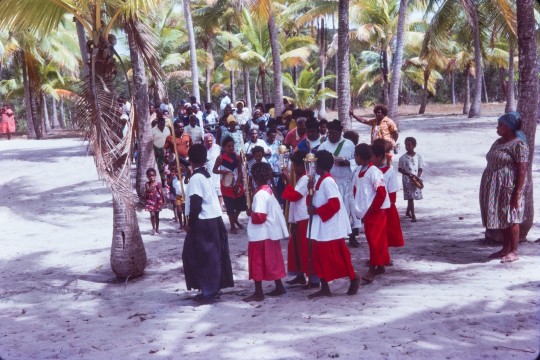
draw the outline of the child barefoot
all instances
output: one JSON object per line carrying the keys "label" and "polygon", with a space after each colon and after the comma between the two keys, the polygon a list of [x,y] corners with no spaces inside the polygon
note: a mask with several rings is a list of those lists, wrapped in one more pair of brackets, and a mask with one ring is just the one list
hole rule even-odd
{"label": "child barefoot", "polygon": [[308,236],[312,246],[312,259],[313,267],[321,282],[321,289],[307,297],[313,298],[332,295],[328,283],[335,279],[347,277],[351,280],[347,295],[353,295],[357,293],[360,283],[352,265],[350,253],[345,243],[345,239],[351,231],[349,219],[342,199],[337,184],[329,173],[334,163],[334,156],[328,151],[320,149],[317,153],[316,168],[317,173],[316,184],[311,179],[308,183],[308,189],[314,189],[313,199],[308,206],[308,213],[311,217],[312,224],[308,226]]}
{"label": "child barefoot", "polygon": [[412,137],[406,137],[405,142],[406,154],[402,155],[399,160],[399,166],[398,171],[403,174],[402,178],[404,194],[404,199],[408,201],[408,204],[406,212],[406,216],[411,218],[411,222],[416,222],[415,210],[414,205],[414,200],[422,200],[422,190],[418,188],[413,184],[412,179],[414,177],[420,178],[422,174],[424,165],[422,157],[414,151],[417,144],[416,139]]}
{"label": "child barefoot", "polygon": [[267,163],[260,162],[253,165],[251,170],[254,181],[258,187],[253,199],[252,207],[246,213],[249,217],[247,232],[249,241],[248,250],[249,278],[255,281],[255,293],[242,300],[247,302],[264,300],[264,294],[262,288],[262,281],[274,281],[276,286],[274,290],[266,294],[270,296],[279,296],[287,293],[281,280],[285,275],[285,270],[283,256],[281,250],[280,240],[289,236],[284,216],[277,200],[274,196],[271,187],[267,184],[274,175],[271,166]]}
{"label": "child barefoot", "polygon": [[392,152],[391,144],[387,141],[383,139],[376,139],[372,145],[373,158],[372,159],[373,164],[381,170],[383,174],[386,188],[390,199],[390,207],[387,211],[387,241],[389,247],[400,247],[404,246],[403,236],[398,212],[395,204],[397,192],[399,189],[397,174],[392,166],[384,164],[388,158],[388,152]]}
{"label": "child barefoot", "polygon": [[371,161],[373,155],[370,145],[364,143],[358,145],[355,149],[355,162],[361,168],[359,174],[354,180],[355,208],[355,216],[363,222],[366,239],[369,245],[370,261],[369,271],[361,278],[369,283],[374,280],[375,275],[380,274],[385,272],[385,266],[389,264],[390,260],[388,249],[387,238],[386,218],[387,210],[390,206],[390,202],[387,193],[382,172]]}
{"label": "child barefoot", "polygon": [[[305,168],[304,159],[307,154],[306,151],[299,150],[290,157],[291,165],[298,180],[294,186],[291,183],[291,178],[287,169],[282,170],[282,176],[286,185],[281,198],[288,200],[290,205],[289,214],[289,219],[291,235],[288,245],[287,258],[288,256],[287,269],[290,274],[297,276],[291,280],[285,282],[290,285],[305,285],[306,289],[320,287],[320,280],[309,268],[307,231],[309,218],[307,211],[307,206],[306,199],[308,192],[307,184],[308,180]],[[306,285],[306,278],[304,274],[307,274],[309,278],[309,284]]]}
{"label": "child barefoot", "polygon": [[152,228],[151,235],[154,235],[156,233],[160,234],[159,229],[159,214],[165,201],[164,195],[161,184],[156,181],[156,170],[152,168],[148,168],[146,173],[148,180],[145,184],[145,209],[150,212],[150,217]]}

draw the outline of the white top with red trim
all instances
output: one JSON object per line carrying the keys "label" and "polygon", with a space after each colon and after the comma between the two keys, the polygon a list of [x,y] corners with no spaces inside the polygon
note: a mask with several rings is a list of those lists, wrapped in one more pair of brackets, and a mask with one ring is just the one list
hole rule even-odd
{"label": "white top with red trim", "polygon": [[[359,219],[363,218],[370,207],[376,195],[377,188],[385,186],[384,176],[381,170],[371,164],[370,164],[366,170],[362,171],[362,169],[354,179],[355,208],[354,211],[355,216]],[[386,209],[390,207],[390,200],[387,192],[385,199],[380,209]]]}
{"label": "white top with red trim", "polygon": [[[315,190],[313,197],[313,206],[317,208],[327,203],[330,198],[339,198],[340,210],[324,223],[319,215],[314,215],[312,220],[311,231],[311,239],[319,241],[329,241],[342,239],[348,236],[352,232],[349,220],[343,200],[340,194],[339,189],[335,181],[331,176],[327,176],[322,181],[319,188]],[[315,184],[317,184],[320,176],[315,177]],[[310,236],[308,225],[308,232],[307,236]]]}
{"label": "white top with red trim", "polygon": [[253,198],[252,206],[251,207],[252,213],[265,214],[266,216],[266,221],[261,224],[253,224],[251,216],[249,219],[247,230],[248,240],[251,242],[269,240],[278,240],[289,237],[287,225],[281,208],[277,200],[273,195],[271,188],[267,184],[258,189]]}
{"label": "white top with red trim", "polygon": [[384,175],[384,179],[386,188],[388,193],[394,193],[400,190],[399,185],[397,174],[398,173],[394,170],[393,166],[388,166],[388,165],[380,169]]}
{"label": "white top with red trim", "polygon": [[293,202],[293,201],[290,202],[289,215],[289,222],[292,223],[308,219],[309,217],[307,210],[307,201],[306,197],[308,193],[308,187],[307,189],[308,179],[308,175],[303,175],[297,182],[295,186],[295,191],[302,195],[302,199]]}

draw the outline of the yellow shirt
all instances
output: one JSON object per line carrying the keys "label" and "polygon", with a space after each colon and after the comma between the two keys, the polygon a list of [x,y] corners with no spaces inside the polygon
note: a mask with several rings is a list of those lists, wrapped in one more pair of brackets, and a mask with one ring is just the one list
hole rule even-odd
{"label": "yellow shirt", "polygon": [[382,138],[390,142],[394,148],[395,146],[395,141],[391,135],[398,130],[396,125],[394,121],[389,118],[385,116],[381,121],[381,123],[377,126],[377,119],[371,119],[369,122],[372,128],[371,131],[371,143],[376,139]]}

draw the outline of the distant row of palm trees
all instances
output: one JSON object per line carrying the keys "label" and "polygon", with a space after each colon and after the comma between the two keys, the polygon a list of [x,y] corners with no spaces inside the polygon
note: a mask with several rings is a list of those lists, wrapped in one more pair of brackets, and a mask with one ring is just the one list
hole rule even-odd
{"label": "distant row of palm trees", "polygon": [[[523,114],[533,144],[536,105],[538,101],[538,69],[536,61],[536,17],[538,13],[532,0],[346,0],[298,0],[285,3],[267,0],[218,0],[214,2],[183,0],[181,7],[172,0],[2,0],[0,4],[0,69],[11,66],[13,78],[0,80],[0,93],[11,97],[24,96],[29,138],[42,138],[46,131],[47,98],[59,102],[69,95],[76,107],[74,117],[93,147],[98,171],[112,188],[114,221],[111,260],[113,271],[121,278],[141,276],[146,264],[146,255],[138,225],[129,171],[132,144],[137,141],[139,148],[136,189],[140,198],[144,184],[144,171],[154,163],[148,107],[150,102],[159,103],[170,89],[181,89],[202,101],[201,92],[208,102],[226,90],[234,100],[243,98],[251,109],[254,102],[275,103],[277,114],[281,111],[283,95],[291,97],[302,108],[317,109],[324,116],[327,98],[335,98],[339,117],[348,125],[350,103],[370,89],[380,88],[381,99],[388,105],[392,117],[396,116],[399,93],[405,81],[416,84],[422,91],[420,113],[425,111],[429,94],[436,93],[438,80],[447,75],[452,84],[452,98],[455,103],[454,75],[461,72],[465,78],[464,112],[471,117],[480,115],[484,63],[501,68],[501,77],[507,90],[507,110],[514,110],[514,59],[517,48],[519,56],[519,109]],[[134,139],[120,137],[116,87],[123,78],[127,80],[129,96],[133,101]],[[118,57],[115,47],[120,34],[126,34],[129,59]],[[425,12],[426,18],[407,21],[414,11]],[[471,92],[469,82],[471,78],[475,81]]]}

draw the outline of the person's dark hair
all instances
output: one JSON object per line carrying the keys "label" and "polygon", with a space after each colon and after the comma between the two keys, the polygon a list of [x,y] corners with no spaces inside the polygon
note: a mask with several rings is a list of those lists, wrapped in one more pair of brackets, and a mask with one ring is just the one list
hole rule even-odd
{"label": "person's dark hair", "polygon": [[316,120],[312,118],[311,118],[306,121],[306,128],[309,129],[319,129],[319,122]]}
{"label": "person's dark hair", "polygon": [[324,118],[323,118],[319,120],[319,126],[324,124],[328,125],[328,120]]}
{"label": "person's dark hair", "polygon": [[252,156],[253,155],[257,154],[255,153],[260,153],[264,154],[264,148],[260,146],[256,146],[251,149]]}
{"label": "person's dark hair", "polygon": [[376,145],[377,144],[382,146],[385,148],[386,152],[388,152],[392,150],[392,146],[391,142],[387,140],[382,138],[377,138],[379,139],[375,139],[372,143],[372,145]]}
{"label": "person's dark hair", "polygon": [[263,103],[261,102],[257,103],[254,107],[254,109],[259,109],[264,112],[265,111],[265,107]]}
{"label": "person's dark hair", "polygon": [[359,136],[357,132],[353,130],[349,130],[344,132],[343,137],[350,140],[355,144],[353,145],[357,145],[359,141]]}
{"label": "person's dark hair", "polygon": [[270,119],[268,122],[267,126],[269,129],[269,130],[271,129],[276,130],[276,129],[279,124],[277,120],[275,119]]}
{"label": "person's dark hair", "polygon": [[329,152],[325,150],[321,150],[316,153],[317,158],[316,163],[317,167],[322,169],[325,171],[330,171],[333,166],[334,162],[334,158],[332,154],[332,153]]}
{"label": "person's dark hair", "polygon": [[388,110],[386,106],[382,104],[379,104],[375,106],[373,110],[374,113],[377,113],[379,110],[382,111],[382,112],[385,117],[388,113]]}
{"label": "person's dark hair", "polygon": [[206,163],[207,159],[207,150],[203,144],[194,144],[189,148],[188,152],[188,156],[190,161],[195,164],[202,164]]}
{"label": "person's dark hair", "polygon": [[266,113],[268,113],[270,109],[274,108],[276,106],[272,103],[267,103],[269,104],[265,104],[264,107]]}
{"label": "person's dark hair", "polygon": [[192,120],[195,121],[196,124],[198,119],[196,115],[193,114],[189,116],[189,121],[191,122]]}
{"label": "person's dark hair", "polygon": [[416,139],[413,137],[406,137],[404,143],[405,141],[405,143],[409,141],[413,143],[414,147],[416,147],[417,143]]}
{"label": "person's dark hair", "polygon": [[213,107],[211,102],[207,102],[206,104],[205,102],[205,109],[208,108],[212,109],[212,107]]}
{"label": "person's dark hair", "polygon": [[225,147],[228,143],[232,142],[234,144],[235,141],[234,140],[231,136],[226,136],[222,141],[222,147]]}
{"label": "person's dark hair", "polygon": [[361,159],[366,161],[371,159],[373,155],[372,151],[371,146],[365,143],[361,143],[355,147],[355,152],[353,153],[361,158]]}
{"label": "person's dark hair", "polygon": [[277,130],[274,128],[268,128],[268,130],[266,132],[267,136],[268,136],[273,133],[276,134],[277,134]]}
{"label": "person's dark hair", "polygon": [[384,144],[374,142],[371,146],[372,153],[375,157],[382,158],[380,157],[385,158],[386,154],[386,149],[384,145]]}
{"label": "person's dark hair", "polygon": [[197,103],[197,98],[193,95],[189,97],[190,103],[194,104]]}
{"label": "person's dark hair", "polygon": [[308,152],[301,150],[299,150],[293,154],[290,159],[291,161],[294,165],[302,165],[304,162],[304,158],[306,157],[307,153]]}
{"label": "person's dark hair", "polygon": [[146,172],[146,175],[149,176],[151,172],[152,173],[157,174],[156,170],[153,168],[148,168]]}
{"label": "person's dark hair", "polygon": [[273,178],[273,173],[272,168],[269,164],[264,162],[259,162],[261,163],[256,163],[252,165],[251,171],[253,178],[258,182],[266,182],[271,179]]}

